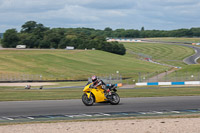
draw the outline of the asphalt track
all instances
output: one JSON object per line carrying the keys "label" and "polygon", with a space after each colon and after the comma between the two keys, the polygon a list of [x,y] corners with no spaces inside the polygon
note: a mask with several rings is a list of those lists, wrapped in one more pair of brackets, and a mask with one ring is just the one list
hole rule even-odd
{"label": "asphalt track", "polygon": [[30,116],[51,115],[67,115],[80,114],[101,113],[110,113],[131,112],[141,112],[162,111],[172,111],[181,110],[200,109],[200,96],[177,96],[173,97],[152,97],[130,98],[121,98],[121,101],[119,105],[112,105],[108,103],[102,103],[94,104],[94,106],[87,106],[83,105],[81,99],[73,100],[57,100],[35,101],[16,101],[4,102],[0,102],[0,118],[5,117],[12,117],[23,116],[25,117]]}
{"label": "asphalt track", "polygon": [[182,44],[180,45],[184,46],[189,47],[194,49],[195,50],[195,54],[183,60],[186,64],[198,64],[197,61],[198,58],[200,58],[200,47],[188,45]]}

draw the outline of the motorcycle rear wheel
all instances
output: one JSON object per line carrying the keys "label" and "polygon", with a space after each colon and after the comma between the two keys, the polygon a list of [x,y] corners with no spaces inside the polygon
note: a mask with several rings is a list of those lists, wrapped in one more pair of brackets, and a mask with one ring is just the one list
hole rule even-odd
{"label": "motorcycle rear wheel", "polygon": [[120,98],[118,94],[114,92],[112,92],[112,96],[110,100],[109,100],[112,105],[116,105],[119,104],[120,100]]}
{"label": "motorcycle rear wheel", "polygon": [[89,99],[87,95],[87,94],[84,93],[82,96],[82,102],[87,106],[92,106],[94,102],[94,99],[92,95]]}

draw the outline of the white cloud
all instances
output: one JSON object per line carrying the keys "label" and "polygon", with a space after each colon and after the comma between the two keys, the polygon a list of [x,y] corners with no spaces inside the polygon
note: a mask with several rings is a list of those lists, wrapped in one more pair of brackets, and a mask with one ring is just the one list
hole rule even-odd
{"label": "white cloud", "polygon": [[5,1],[1,2],[0,7],[0,11],[3,12],[18,12],[22,13],[31,12],[44,12],[50,10],[56,10],[61,8],[65,6],[65,3],[63,2],[56,2],[52,0],[42,0],[44,1],[40,0],[3,0]]}
{"label": "white cloud", "polygon": [[118,10],[123,9],[129,9],[134,7],[136,3],[132,0],[92,0],[89,2],[84,4],[84,6],[89,8],[100,9],[100,10],[103,9],[103,10],[108,9],[114,9]]}
{"label": "white cloud", "polygon": [[84,27],[99,28],[104,29],[105,27],[118,28],[124,28],[128,29],[135,28],[140,29],[143,25],[147,29],[160,29],[189,28],[196,26],[199,26],[200,14],[199,16],[200,8],[200,4],[199,0],[147,0],[82,0],[61,0],[57,1],[53,0],[0,0],[0,32],[4,32],[7,28],[17,28],[19,31],[19,27],[27,21],[33,20],[46,26],[55,27]]}

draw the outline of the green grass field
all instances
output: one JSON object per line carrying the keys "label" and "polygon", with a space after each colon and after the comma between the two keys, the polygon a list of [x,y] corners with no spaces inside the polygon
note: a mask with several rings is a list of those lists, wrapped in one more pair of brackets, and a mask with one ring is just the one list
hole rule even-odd
{"label": "green grass field", "polygon": [[40,100],[55,100],[72,99],[80,99],[82,94],[82,89],[80,88],[81,89],[74,88],[76,89],[54,89],[32,90],[28,90],[22,89],[18,87],[18,88],[11,89],[8,87],[1,87],[0,92],[0,101],[23,101]]}
{"label": "green grass field", "polygon": [[109,74],[116,73],[117,70],[122,74],[130,75],[131,73],[136,77],[135,73],[142,72],[152,72],[162,70],[167,68],[164,66],[158,65],[151,63],[142,61],[131,57],[118,55],[96,50],[75,50],[71,51],[63,50],[0,50],[0,74],[23,74],[23,73],[43,75],[43,79],[51,79],[56,77],[58,79],[86,79],[90,76],[94,74],[98,75],[105,74]]}
{"label": "green grass field", "polygon": [[173,77],[176,79],[174,80],[185,81],[200,81],[200,64],[195,64],[193,65],[189,65],[185,66],[181,69],[168,75],[168,77],[169,79]]}
{"label": "green grass field", "polygon": [[191,48],[186,47],[177,45],[172,45],[156,43],[123,43],[127,49],[136,53],[142,53],[146,55],[152,56],[153,60],[154,60],[161,63],[177,66],[182,66],[187,65],[183,63],[183,59],[193,54],[194,54],[194,50]]}
{"label": "green grass field", "polygon": [[200,57],[197,61],[200,65]]}
{"label": "green grass field", "polygon": [[[33,90],[27,90],[23,89],[20,87],[0,87],[0,101],[22,101],[41,100],[54,100],[73,99],[81,99],[83,92],[82,93],[83,88],[79,88],[57,89],[53,89]],[[186,88],[168,88],[148,89],[119,89],[118,92],[121,98],[136,97],[154,97],[173,96],[191,96],[200,95],[200,88],[198,87],[194,88],[196,87],[191,88],[190,87]]]}

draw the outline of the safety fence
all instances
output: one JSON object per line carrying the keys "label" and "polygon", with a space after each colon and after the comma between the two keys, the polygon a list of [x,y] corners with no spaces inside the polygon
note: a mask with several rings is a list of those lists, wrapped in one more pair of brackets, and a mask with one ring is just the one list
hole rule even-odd
{"label": "safety fence", "polygon": [[0,74],[0,81],[29,81],[27,80],[31,81],[32,79],[32,81],[37,80],[43,80],[43,76],[41,75],[27,74],[13,74],[9,73],[11,74]]}
{"label": "safety fence", "polygon": [[[42,74],[22,74],[11,73],[7,74],[0,74],[0,82],[46,82],[50,81],[54,82],[58,81],[86,81],[87,83],[87,80],[90,81],[92,80],[90,79],[92,75],[73,75],[70,76],[62,75],[57,76],[53,75],[47,75],[43,76]],[[122,76],[119,74],[97,74],[98,78],[103,80],[105,83],[110,84],[122,83]]]}
{"label": "safety fence", "polygon": [[81,76],[86,78],[81,78],[74,76],[68,77],[70,76],[62,75],[57,76],[55,75],[47,75],[43,76],[42,74],[20,74],[10,73],[8,74],[0,74],[0,82],[56,82],[73,81],[87,81],[87,79],[88,75],[83,75]]}
{"label": "safety fence", "polygon": [[183,72],[175,71],[172,73],[167,72],[169,71],[162,72],[161,74],[157,72],[153,73],[138,73],[138,82],[175,82],[192,81],[200,81],[200,70],[198,71],[193,72],[187,71]]}
{"label": "safety fence", "polygon": [[[104,80],[102,81],[105,82],[107,84],[115,84],[122,83],[122,75],[118,74],[109,74],[107,75],[106,74],[98,76],[98,79]],[[89,76],[88,81],[91,82],[91,78]]]}
{"label": "safety fence", "polygon": [[[199,71],[191,72],[188,71],[184,72],[175,71],[172,73],[167,72],[169,71],[163,71],[151,73],[146,73],[142,72],[136,73],[123,73],[105,74],[96,74],[98,78],[103,80],[106,84],[114,84],[118,83],[127,84],[132,84],[146,82],[144,83],[157,82],[175,82],[194,81],[200,81],[200,69]],[[12,73],[8,74],[4,74],[0,73],[0,82],[41,82],[54,81],[52,82],[61,81],[91,81],[91,79],[90,79],[92,75],[79,75],[79,77],[75,76],[68,77],[64,75],[55,76],[51,75],[46,76],[48,75],[43,76],[42,74],[16,74]]]}

